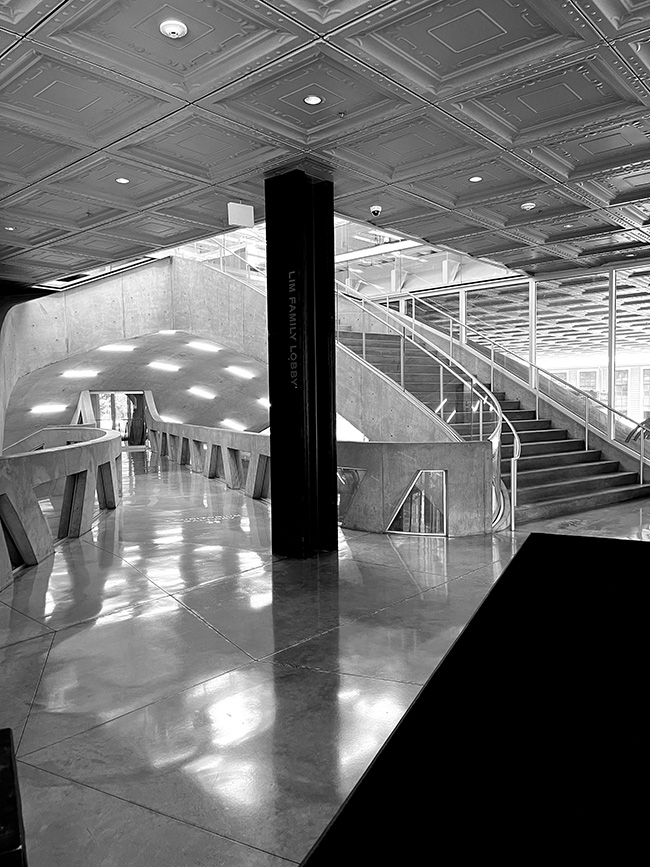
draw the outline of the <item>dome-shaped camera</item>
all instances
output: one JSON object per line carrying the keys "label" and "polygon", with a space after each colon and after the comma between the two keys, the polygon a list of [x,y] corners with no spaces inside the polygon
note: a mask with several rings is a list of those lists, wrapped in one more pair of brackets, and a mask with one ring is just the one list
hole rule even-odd
{"label": "dome-shaped camera", "polygon": [[382,213],[382,209],[381,205],[375,204],[370,206],[370,212],[373,217],[378,217]]}

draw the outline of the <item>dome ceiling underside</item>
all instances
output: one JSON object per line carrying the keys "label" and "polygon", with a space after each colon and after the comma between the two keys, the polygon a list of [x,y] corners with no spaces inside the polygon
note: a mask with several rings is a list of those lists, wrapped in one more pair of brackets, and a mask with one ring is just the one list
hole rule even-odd
{"label": "dome ceiling underside", "polygon": [[[120,261],[141,259],[161,250],[227,230],[227,202],[254,204],[257,219],[264,219],[264,175],[286,165],[312,161],[332,172],[338,213],[531,274],[571,272],[650,257],[650,4],[619,0],[391,0],[309,0],[223,0],[218,4],[181,0],[161,7],[159,0],[11,0],[0,7],[0,267],[4,275],[38,283]],[[185,22],[188,33],[171,40],[159,31],[165,16]],[[381,216],[371,220],[370,205],[382,204]]]}

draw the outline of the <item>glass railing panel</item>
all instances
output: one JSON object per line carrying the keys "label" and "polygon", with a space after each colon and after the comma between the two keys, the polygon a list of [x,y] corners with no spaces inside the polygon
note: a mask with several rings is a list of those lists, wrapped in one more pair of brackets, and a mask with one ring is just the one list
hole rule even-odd
{"label": "glass railing panel", "polygon": [[366,469],[361,468],[341,467],[337,467],[337,474],[338,504],[339,523],[344,520],[360,485],[366,473]]}
{"label": "glass railing panel", "polygon": [[[647,266],[622,270],[617,273],[616,286],[616,336],[614,394],[614,408],[631,420],[617,419],[615,426],[615,439],[636,450],[640,449],[642,429],[638,426],[650,418],[650,270]],[[644,440],[644,454],[650,454],[647,440]],[[645,436],[650,436],[646,429]]]}
{"label": "glass railing panel", "polygon": [[388,528],[388,532],[424,535],[446,535],[446,473],[442,470],[420,470],[404,496]]}
{"label": "glass railing panel", "polygon": [[501,367],[527,382],[527,362],[529,355],[529,295],[528,280],[521,283],[504,287],[498,286],[466,291],[466,307],[467,341],[489,358],[490,351],[485,344],[491,341],[495,343],[495,360]]}

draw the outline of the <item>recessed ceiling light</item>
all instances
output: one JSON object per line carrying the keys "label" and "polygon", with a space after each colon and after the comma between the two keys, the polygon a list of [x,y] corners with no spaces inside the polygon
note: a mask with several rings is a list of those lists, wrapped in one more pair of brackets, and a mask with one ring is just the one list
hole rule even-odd
{"label": "recessed ceiling light", "polygon": [[477,183],[482,181],[484,179],[480,176],[477,175],[469,177],[469,181],[473,183]]}
{"label": "recessed ceiling light", "polygon": [[564,224],[564,226],[563,227],[567,229],[569,228],[573,228],[574,226],[574,224]]}
{"label": "recessed ceiling light", "polygon": [[212,344],[207,343],[199,341],[192,341],[187,345],[193,348],[208,352],[216,352],[220,351],[220,348]]}
{"label": "recessed ceiling light", "polygon": [[197,386],[193,386],[188,389],[189,392],[193,394],[202,398],[209,399],[214,399],[216,395],[213,393],[207,390]]}
{"label": "recessed ceiling light", "polygon": [[44,405],[39,405],[32,408],[31,411],[33,413],[57,413],[62,411],[66,409],[66,405],[56,404],[48,404]]}
{"label": "recessed ceiling light", "polygon": [[235,366],[230,366],[226,368],[226,370],[236,376],[247,379],[251,379],[254,378],[255,374],[242,368]]}
{"label": "recessed ceiling light", "polygon": [[322,98],[316,95],[311,94],[303,97],[303,102],[309,105],[317,105],[323,102]]}
{"label": "recessed ceiling light", "polygon": [[176,332],[176,330],[161,330],[157,333],[164,334],[175,334]]}
{"label": "recessed ceiling light", "polygon": [[67,378],[82,378],[93,377],[97,375],[98,371],[93,370],[81,369],[75,369],[73,370],[67,370],[62,373],[61,376]]}
{"label": "recessed ceiling light", "polygon": [[526,210],[526,211],[534,209],[536,207],[536,203],[534,202],[525,202],[520,205],[522,210]]}
{"label": "recessed ceiling light", "polygon": [[264,408],[269,409],[270,407],[270,402],[268,398],[262,397],[263,398],[259,398],[257,402],[263,406]]}
{"label": "recessed ceiling light", "polygon": [[11,226],[6,226],[4,227],[6,231],[15,231],[15,227]]}
{"label": "recessed ceiling light", "polygon": [[150,367],[162,370],[174,372],[180,370],[180,366],[172,364],[161,362],[156,361],[149,363]]}
{"label": "recessed ceiling light", "polygon": [[120,352],[132,352],[135,348],[134,346],[114,344],[110,344],[99,347],[99,350],[103,351]]}
{"label": "recessed ceiling light", "polygon": [[127,184],[131,182],[128,178],[120,177],[115,179],[116,182],[120,184]]}
{"label": "recessed ceiling light", "polygon": [[230,419],[224,419],[219,426],[228,428],[239,431],[243,431],[246,429],[244,425],[234,420]]}
{"label": "recessed ceiling light", "polygon": [[181,38],[187,34],[188,28],[182,21],[174,19],[169,19],[162,22],[159,28],[161,33],[168,38],[175,39]]}

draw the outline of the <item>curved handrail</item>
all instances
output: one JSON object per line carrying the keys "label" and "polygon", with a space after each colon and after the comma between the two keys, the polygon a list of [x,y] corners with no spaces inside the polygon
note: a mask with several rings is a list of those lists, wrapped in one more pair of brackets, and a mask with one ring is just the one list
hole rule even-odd
{"label": "curved handrail", "polygon": [[[517,462],[521,454],[521,446],[518,434],[511,422],[504,416],[500,405],[490,390],[459,362],[423,335],[417,332],[413,325],[375,302],[335,280],[338,295],[347,298],[361,308],[362,313],[367,313],[399,335],[404,337],[448,371],[473,392],[483,392],[482,402],[488,405],[496,415],[496,423],[493,431],[487,438],[492,444],[495,467],[495,486],[499,507],[493,518],[493,526],[500,521],[505,507],[500,488],[501,484],[500,463],[501,430],[504,424],[508,427],[513,435],[513,455],[511,462],[511,529],[514,529],[516,498],[516,476]],[[460,368],[466,380],[444,360],[438,354],[444,355],[456,368]],[[378,308],[381,312],[381,316],[367,306]],[[406,335],[407,327],[411,330],[413,337]],[[428,345],[435,351],[430,352]],[[427,346],[421,346],[423,341]]]}
{"label": "curved handrail", "polygon": [[650,438],[650,419],[645,419],[634,428],[627,436],[625,442],[638,441],[643,434],[643,438]]}

